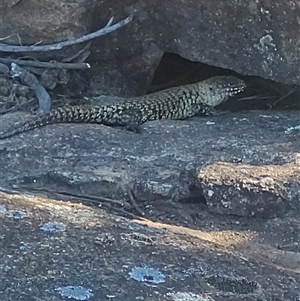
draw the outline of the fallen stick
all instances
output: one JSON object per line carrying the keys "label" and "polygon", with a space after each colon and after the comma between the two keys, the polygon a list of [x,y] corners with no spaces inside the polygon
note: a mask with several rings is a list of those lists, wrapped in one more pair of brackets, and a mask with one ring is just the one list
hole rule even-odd
{"label": "fallen stick", "polygon": [[39,109],[39,113],[43,113],[42,114],[50,112],[51,106],[51,100],[50,96],[46,90],[40,83],[36,77],[36,76],[27,70],[20,67],[17,64],[13,63],[11,65],[11,73],[13,77],[18,77],[35,92],[36,96],[38,100]]}
{"label": "fallen stick", "polygon": [[90,64],[86,63],[71,63],[51,62],[44,62],[29,60],[16,59],[4,58],[0,58],[0,62],[2,63],[9,64],[13,63],[17,64],[21,66],[46,68],[53,69],[77,69],[81,70],[90,68]]}
{"label": "fallen stick", "polygon": [[64,47],[73,45],[85,42],[98,37],[105,35],[114,31],[124,26],[133,20],[133,16],[131,15],[123,20],[113,25],[111,25],[113,21],[113,17],[109,20],[105,27],[93,33],[77,38],[56,43],[47,45],[18,46],[0,43],[0,48],[1,52],[32,52],[58,50]]}

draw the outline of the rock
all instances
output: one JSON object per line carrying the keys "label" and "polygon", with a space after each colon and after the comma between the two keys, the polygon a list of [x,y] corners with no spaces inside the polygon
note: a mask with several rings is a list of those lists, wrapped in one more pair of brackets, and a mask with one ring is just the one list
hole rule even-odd
{"label": "rock", "polygon": [[122,16],[126,13],[134,14],[134,21],[120,32],[113,34],[114,38],[107,36],[98,41],[102,57],[120,56],[124,53],[139,57],[147,49],[144,45],[150,41],[166,52],[176,53],[189,60],[196,61],[223,68],[233,70],[243,75],[253,75],[288,84],[299,84],[300,80],[299,66],[300,62],[299,53],[299,3],[295,1],[283,2],[279,0],[270,2],[266,0],[245,2],[232,0],[226,1],[211,1],[207,0],[197,1],[186,0],[182,1],[165,1],[160,3],[145,1],[130,1],[125,4],[117,1],[112,4],[110,0],[100,3],[101,11],[107,11],[108,7],[114,11],[115,15]]}
{"label": "rock", "polygon": [[[1,225],[0,229],[1,245],[0,249],[2,269],[1,274],[0,289],[4,296],[3,300],[18,300],[20,295],[25,300],[32,300],[32,294],[38,300],[69,300],[106,300],[108,296],[116,296],[115,300],[180,301],[186,300],[217,301],[285,300],[293,301],[298,299],[300,287],[299,282],[299,247],[291,248],[291,242],[298,243],[298,234],[299,224],[291,217],[266,221],[252,218],[249,222],[245,217],[239,220],[231,216],[218,216],[205,212],[196,224],[187,225],[185,220],[175,224],[169,221],[154,222],[146,219],[129,219],[111,213],[106,209],[65,202],[61,202],[46,198],[10,192],[0,194],[1,201],[0,210]],[[269,228],[265,232],[267,223]]]}
{"label": "rock", "polygon": [[201,170],[198,176],[207,204],[211,211],[222,214],[234,214],[242,216],[272,217],[286,213],[292,203],[296,209],[299,205],[300,173],[300,162],[295,162],[278,166],[274,165],[257,166],[233,163],[216,163]]}
{"label": "rock", "polygon": [[[248,2],[231,0],[225,1],[211,1],[207,0],[197,1],[165,1],[160,3],[145,1],[113,1],[82,1],[73,5],[58,1],[45,1],[29,0],[11,3],[6,1],[2,5],[2,13],[0,17],[2,36],[7,36],[6,43],[18,43],[21,39],[22,44],[51,43],[73,38],[103,27],[112,16],[118,21],[133,13],[134,18],[132,22],[117,31],[94,40],[89,62],[93,63],[99,59],[112,60],[119,66],[121,74],[130,82],[144,90],[151,79],[163,52],[169,52],[178,54],[187,59],[201,62],[235,71],[243,75],[253,75],[288,84],[298,84],[300,80],[299,66],[300,60],[298,53],[299,47],[299,5],[298,1],[271,1],[263,0],[259,2],[253,1]],[[78,47],[72,48],[67,47],[64,51],[78,51]],[[10,35],[15,31],[19,35]]]}
{"label": "rock", "polygon": [[19,1],[3,1],[1,7],[2,13],[0,17],[1,23],[1,28],[3,37],[6,36],[5,43],[9,43],[19,45],[21,41],[23,45],[30,45],[38,43],[48,44],[74,38],[75,37],[84,34],[88,29],[91,23],[90,18],[85,18],[89,10],[94,8],[95,4],[91,3],[87,5],[86,1],[75,3],[69,5],[64,1],[41,1],[31,0],[27,2]]}
{"label": "rock", "polygon": [[[0,141],[0,163],[2,167],[0,177],[2,185],[23,183],[43,188],[102,196],[118,199],[126,198],[128,185],[132,187],[135,196],[142,206],[142,201],[164,200],[181,201],[193,196],[205,198],[210,210],[223,214],[231,214],[247,216],[262,216],[266,217],[283,215],[289,208],[297,209],[299,202],[299,159],[297,155],[300,151],[300,142],[294,135],[285,133],[286,128],[299,122],[299,112],[261,112],[225,114],[208,118],[197,117],[184,121],[173,121],[169,120],[150,122],[143,125],[141,134],[135,134],[122,129],[90,124],[59,124],[45,127],[8,139]],[[5,115],[2,120],[3,130],[24,117],[21,113],[14,113],[9,116]],[[230,207],[226,207],[225,201],[230,203]],[[241,183],[245,186],[239,190]]]}

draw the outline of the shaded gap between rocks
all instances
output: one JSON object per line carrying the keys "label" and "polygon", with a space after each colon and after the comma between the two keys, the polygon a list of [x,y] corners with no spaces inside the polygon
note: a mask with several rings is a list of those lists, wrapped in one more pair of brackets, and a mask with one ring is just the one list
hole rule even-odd
{"label": "shaded gap between rocks", "polygon": [[249,110],[300,110],[300,104],[299,100],[300,96],[300,86],[283,84],[270,80],[255,76],[244,76],[232,70],[220,68],[203,63],[190,61],[176,54],[165,52],[155,73],[152,83],[147,92],[150,93],[175,86],[201,81],[214,76],[236,76],[244,80],[247,86],[245,91],[232,98],[220,106],[220,109],[228,110],[234,112]]}

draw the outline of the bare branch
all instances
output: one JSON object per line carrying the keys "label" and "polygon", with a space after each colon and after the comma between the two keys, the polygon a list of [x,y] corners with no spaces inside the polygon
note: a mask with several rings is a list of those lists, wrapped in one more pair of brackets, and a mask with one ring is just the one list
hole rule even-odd
{"label": "bare branch", "polygon": [[50,62],[44,62],[29,60],[16,59],[4,58],[0,58],[0,62],[3,63],[8,64],[15,63],[21,66],[38,67],[42,68],[57,69],[89,69],[90,65],[87,63],[70,63]]}
{"label": "bare branch", "polygon": [[76,59],[76,63],[81,63],[85,62],[85,61],[88,57],[90,55],[91,41],[89,41],[89,42],[85,44],[85,46],[76,53],[73,55],[69,57],[62,60],[63,63],[70,63],[74,60]]}
{"label": "bare branch", "polygon": [[111,25],[113,18],[110,19],[105,27],[95,32],[75,39],[67,40],[62,42],[46,45],[19,46],[11,45],[0,43],[0,51],[5,52],[32,52],[45,51],[58,50],[64,47],[85,42],[98,37],[105,35],[114,31],[124,26],[132,21],[133,17],[131,14],[130,16],[114,25]]}
{"label": "bare branch", "polygon": [[13,77],[18,77],[35,92],[36,96],[38,100],[39,108],[39,113],[47,113],[50,111],[51,107],[51,99],[48,93],[45,88],[41,85],[35,75],[34,75],[30,72],[27,70],[20,67],[17,64],[13,63],[11,65],[11,73]]}

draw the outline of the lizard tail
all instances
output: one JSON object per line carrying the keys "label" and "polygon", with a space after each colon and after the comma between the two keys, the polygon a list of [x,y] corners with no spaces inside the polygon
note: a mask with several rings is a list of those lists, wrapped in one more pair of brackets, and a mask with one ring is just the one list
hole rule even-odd
{"label": "lizard tail", "polygon": [[103,118],[103,109],[100,107],[94,107],[92,110],[86,109],[82,106],[71,106],[73,107],[58,108],[50,111],[50,112],[43,115],[39,116],[34,119],[17,126],[13,129],[6,132],[0,133],[0,140],[8,138],[19,134],[25,132],[48,125],[58,123],[76,123],[81,122],[92,123],[96,123],[99,119]]}

